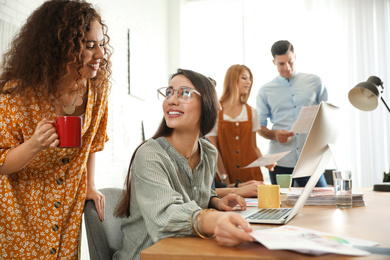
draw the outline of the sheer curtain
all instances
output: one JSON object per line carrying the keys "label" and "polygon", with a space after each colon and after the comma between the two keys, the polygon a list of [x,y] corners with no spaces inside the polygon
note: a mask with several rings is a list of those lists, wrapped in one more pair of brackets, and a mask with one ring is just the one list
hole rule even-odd
{"label": "sheer curtain", "polygon": [[[273,79],[277,74],[270,51],[271,46],[276,40],[287,39],[293,43],[297,57],[297,70],[318,75],[322,78],[329,91],[329,101],[341,108],[340,116],[343,122],[340,126],[340,142],[337,147],[339,151],[336,162],[338,168],[350,169],[353,173],[354,187],[370,187],[374,184],[382,181],[384,171],[389,172],[390,151],[390,115],[381,102],[375,111],[367,112],[359,111],[350,104],[348,98],[349,90],[372,75],[378,76],[384,83],[385,90],[382,97],[390,103],[390,63],[390,0],[277,0],[269,1],[247,0],[216,0],[212,1],[188,1],[183,18],[182,35],[182,66],[191,68],[215,78],[218,82],[217,89],[221,94],[224,73],[230,65],[238,63],[246,64],[254,75],[254,84],[248,103],[255,107],[255,97],[258,90],[263,84]],[[261,139],[260,148],[264,154],[267,150],[267,142]]]}
{"label": "sheer curtain", "polygon": [[[348,54],[348,73],[350,86],[353,86],[373,75],[378,76],[384,83],[384,89],[383,97],[387,104],[390,100],[390,57],[390,1],[386,0],[365,1],[360,0],[358,1],[343,1],[342,4],[348,19]],[[349,168],[353,170],[357,175],[362,186],[370,186],[375,183],[381,182],[383,178],[383,172],[389,172],[390,168],[390,154],[389,150],[390,144],[390,114],[381,102],[376,110],[369,112],[365,112],[359,111],[350,106],[349,113],[349,131],[350,135],[348,156]]]}

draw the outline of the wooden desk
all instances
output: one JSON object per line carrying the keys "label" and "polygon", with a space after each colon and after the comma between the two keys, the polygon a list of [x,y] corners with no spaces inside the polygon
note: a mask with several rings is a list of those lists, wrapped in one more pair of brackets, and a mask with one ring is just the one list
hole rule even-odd
{"label": "wooden desk", "polygon": [[[287,225],[297,226],[335,234],[375,241],[380,243],[380,247],[390,247],[390,193],[386,192],[376,192],[369,190],[363,190],[366,207],[354,207],[351,209],[338,209],[334,206],[304,206],[300,213],[291,220]],[[167,238],[162,240],[141,252],[141,260],[149,260],[153,259],[166,260],[180,260],[184,259],[188,260],[203,259],[201,260],[216,259],[224,260],[241,259],[292,259],[313,258],[313,256],[307,255],[285,250],[269,250],[260,244],[256,243],[248,243],[235,247],[225,247],[221,246],[214,240],[206,240],[196,237],[187,237],[185,238]],[[356,257],[332,254],[326,254],[316,258],[355,259],[390,259],[389,255],[372,254],[365,257]],[[261,229],[275,227],[275,225],[252,225],[253,229]],[[288,206],[282,202],[284,207]]]}

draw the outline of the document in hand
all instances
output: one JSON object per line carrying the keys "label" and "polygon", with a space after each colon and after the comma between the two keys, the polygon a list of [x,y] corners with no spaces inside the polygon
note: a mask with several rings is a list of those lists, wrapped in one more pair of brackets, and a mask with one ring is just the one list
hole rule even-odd
{"label": "document in hand", "polygon": [[314,105],[316,106],[302,107],[296,121],[294,123],[290,130],[290,132],[294,132],[295,134],[300,133],[308,133],[315,117],[318,107],[318,105]]}
{"label": "document in hand", "polygon": [[272,164],[276,162],[282,158],[290,152],[291,151],[286,151],[284,152],[272,154],[268,154],[264,155],[253,162],[244,168],[247,168],[264,166]]}
{"label": "document in hand", "polygon": [[286,225],[280,227],[268,229],[256,230],[251,233],[251,236],[257,241],[266,247],[271,250],[293,250],[303,254],[320,255],[328,253],[331,253],[347,255],[360,256],[369,255],[370,253],[354,247],[352,246],[377,246],[379,243],[371,241],[353,238],[345,236],[340,236],[299,227]]}

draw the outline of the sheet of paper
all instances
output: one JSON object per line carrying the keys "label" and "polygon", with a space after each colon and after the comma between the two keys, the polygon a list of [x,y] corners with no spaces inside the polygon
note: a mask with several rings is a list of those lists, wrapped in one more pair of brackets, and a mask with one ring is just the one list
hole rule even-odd
{"label": "sheet of paper", "polygon": [[280,188],[280,194],[288,194],[290,190],[290,188]]}
{"label": "sheet of paper", "polygon": [[368,252],[358,249],[352,246],[375,246],[379,244],[376,242],[365,240],[344,236],[340,236],[328,233],[320,232],[315,230],[302,228],[300,227],[286,225],[286,226],[268,229],[255,230],[249,234],[266,247],[271,250],[291,250],[306,254],[321,255],[321,254],[332,253],[347,255],[368,255]]}
{"label": "sheet of paper", "polygon": [[290,130],[290,132],[299,133],[308,133],[313,122],[316,112],[318,108],[318,104],[314,106],[302,107],[299,114],[297,119]]}
{"label": "sheet of paper", "polygon": [[257,207],[258,205],[258,199],[256,198],[245,198],[246,206],[249,207]]}
{"label": "sheet of paper", "polygon": [[285,152],[278,153],[272,154],[268,154],[264,155],[253,162],[244,168],[247,168],[264,166],[272,164],[276,162],[282,158],[291,151],[287,151]]}

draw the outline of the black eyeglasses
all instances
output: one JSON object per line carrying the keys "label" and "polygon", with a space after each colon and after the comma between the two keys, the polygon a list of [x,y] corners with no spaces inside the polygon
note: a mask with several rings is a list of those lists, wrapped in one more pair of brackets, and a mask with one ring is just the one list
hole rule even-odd
{"label": "black eyeglasses", "polygon": [[197,90],[187,87],[181,86],[183,87],[177,88],[179,89],[174,89],[171,87],[167,87],[159,88],[157,91],[158,95],[158,99],[163,102],[164,102],[168,101],[174,94],[176,90],[176,98],[181,102],[187,102],[191,97],[192,93],[197,93],[200,97],[201,95]]}

